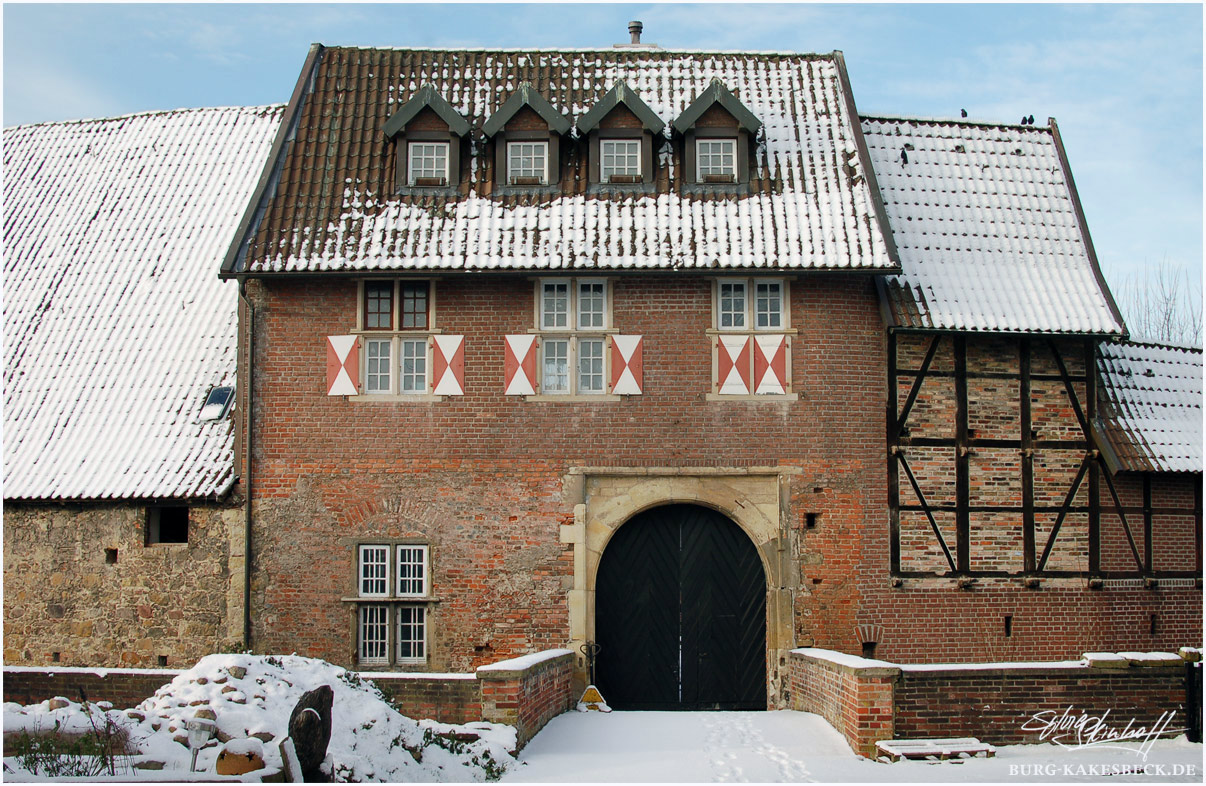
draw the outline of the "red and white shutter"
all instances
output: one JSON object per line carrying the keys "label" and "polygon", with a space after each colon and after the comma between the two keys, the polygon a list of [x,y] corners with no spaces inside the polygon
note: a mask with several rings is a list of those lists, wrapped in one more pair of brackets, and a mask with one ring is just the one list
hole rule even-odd
{"label": "red and white shutter", "polygon": [[327,363],[327,383],[329,396],[345,396],[358,394],[359,370],[359,337],[354,335],[330,336],[326,337]]}
{"label": "red and white shutter", "polygon": [[433,390],[434,395],[451,395],[458,396],[464,394],[464,337],[460,335],[434,335],[433,369],[435,382]]}
{"label": "red and white shutter", "polygon": [[611,339],[611,393],[622,395],[641,395],[643,390],[643,335],[613,335]]}
{"label": "red and white shutter", "polygon": [[717,341],[717,393],[725,395],[748,395],[751,389],[750,380],[750,352],[751,338],[746,335],[720,335]]}
{"label": "red and white shutter", "polygon": [[505,357],[504,364],[505,395],[534,395],[536,383],[536,357],[535,344],[536,336],[532,334],[505,335]]}
{"label": "red and white shutter", "polygon": [[753,362],[754,376],[754,394],[785,394],[787,390],[787,371],[788,335],[760,335],[755,337]]}

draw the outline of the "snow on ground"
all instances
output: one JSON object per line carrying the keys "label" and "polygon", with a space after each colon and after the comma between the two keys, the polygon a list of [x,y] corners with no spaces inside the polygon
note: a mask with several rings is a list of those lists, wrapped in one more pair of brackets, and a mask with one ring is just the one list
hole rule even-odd
{"label": "snow on ground", "polygon": [[1133,750],[1095,748],[1073,751],[1049,744],[999,747],[996,758],[935,763],[911,761],[883,764],[855,756],[843,737],[818,715],[791,711],[770,712],[570,712],[553,719],[522,751],[519,764],[502,779],[514,782],[970,782],[1203,782],[1203,746],[1178,739],[1156,741],[1145,760]]}
{"label": "snow on ground", "polygon": [[[289,715],[303,692],[328,684],[334,690],[332,736],[328,749],[328,764],[339,781],[484,781],[489,762],[500,768],[514,764],[515,729],[485,722],[456,726],[406,718],[386,703],[378,689],[346,670],[320,660],[293,656],[207,655],[133,710],[109,709],[107,703],[92,707],[93,718],[108,717],[128,732],[131,748],[141,752],[129,760],[129,767],[148,761],[164,762],[163,771],[131,769],[127,776],[156,780],[189,771],[191,756],[186,740],[185,724],[203,706],[213,710],[221,735],[237,739],[262,733],[269,741],[264,744],[265,765],[278,770],[281,766],[278,743],[287,733]],[[44,702],[26,707],[11,703],[4,704],[3,728],[6,735],[23,730],[46,731],[57,727],[66,732],[86,732],[93,727],[81,704],[73,702],[53,710]],[[197,770],[212,772],[220,747],[214,743],[198,755]],[[22,773],[15,758],[5,757],[5,780],[21,780]],[[450,732],[478,734],[477,741],[460,741],[434,736]]]}

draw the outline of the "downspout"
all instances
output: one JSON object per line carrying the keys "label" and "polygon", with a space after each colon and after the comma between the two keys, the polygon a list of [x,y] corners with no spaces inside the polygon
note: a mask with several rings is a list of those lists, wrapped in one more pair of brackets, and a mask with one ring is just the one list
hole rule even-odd
{"label": "downspout", "polygon": [[251,482],[253,418],[252,404],[254,341],[254,312],[252,304],[246,294],[246,279],[242,277],[239,281],[239,296],[244,308],[245,342],[246,352],[244,366],[245,429],[243,442],[244,530],[243,603],[243,646],[245,651],[251,652],[252,636],[251,599],[252,531],[252,489]]}

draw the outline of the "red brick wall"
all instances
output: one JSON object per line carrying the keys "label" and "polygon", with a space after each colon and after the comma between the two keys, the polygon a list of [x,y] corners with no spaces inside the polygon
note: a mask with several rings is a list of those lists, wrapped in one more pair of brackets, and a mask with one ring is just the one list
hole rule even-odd
{"label": "red brick wall", "polygon": [[503,335],[533,328],[534,284],[525,275],[442,279],[436,286],[436,325],[445,332],[466,335],[465,396],[432,403],[358,403],[325,396],[325,336],[347,333],[355,325],[355,280],[279,281],[257,288],[255,396],[253,641],[256,649],[294,651],[351,666],[355,639],[351,605],[338,600],[353,593],[354,543],[367,538],[424,537],[432,543],[433,587],[431,669],[462,672],[496,659],[568,643],[567,591],[572,577],[572,546],[560,543],[559,525],[572,521],[573,502],[562,495],[562,479],[572,466],[735,467],[782,464],[801,468],[785,489],[787,522],[798,528],[805,512],[821,512],[820,524],[796,541],[805,584],[797,596],[797,639],[854,648],[858,589],[852,576],[861,560],[862,532],[886,523],[883,462],[884,340],[873,285],[865,276],[804,277],[792,283],[793,383],[798,402],[705,401],[711,387],[712,283],[696,275],[619,278],[614,282],[614,323],[619,332],[644,335],[644,395],[617,401],[566,402],[524,401],[503,395]]}
{"label": "red brick wall", "polygon": [[428,678],[415,677],[395,678],[365,673],[361,675],[376,684],[402,714],[415,719],[431,719],[446,723],[466,723],[482,720],[481,687],[477,679],[452,679],[435,676]]}
{"label": "red brick wall", "polygon": [[60,696],[76,702],[80,701],[79,689],[83,688],[89,701],[110,701],[118,709],[132,708],[153,695],[159,688],[168,683],[180,672],[176,670],[163,670],[162,672],[107,670],[104,676],[89,672],[77,671],[57,671],[50,669],[39,671],[5,668],[3,674],[3,693],[5,702],[14,702],[24,705],[34,704]]}
{"label": "red brick wall", "polygon": [[873,757],[877,740],[895,738],[893,723],[893,684],[900,670],[887,663],[878,668],[875,661],[863,661],[867,666],[849,666],[793,651],[790,655],[789,677],[790,707],[796,710],[818,714],[843,735],[856,753]]}
{"label": "red brick wall", "polygon": [[552,718],[568,710],[572,705],[572,680],[573,654],[566,651],[516,671],[501,671],[479,670],[477,674],[481,685],[482,719],[516,726],[518,744],[521,748]]}
{"label": "red brick wall", "polygon": [[1186,727],[1184,667],[1134,667],[1121,669],[1087,668],[1065,669],[1002,669],[902,672],[895,685],[895,726],[897,738],[954,737],[976,736],[982,741],[997,745],[1040,742],[1041,724],[1032,720],[1037,713],[1050,713],[1042,718],[1057,719],[1068,709],[1071,719],[1082,714],[1099,718],[1109,712],[1105,722],[1121,731],[1132,718],[1137,726],[1154,727],[1164,713],[1175,713],[1166,727],[1172,731]]}

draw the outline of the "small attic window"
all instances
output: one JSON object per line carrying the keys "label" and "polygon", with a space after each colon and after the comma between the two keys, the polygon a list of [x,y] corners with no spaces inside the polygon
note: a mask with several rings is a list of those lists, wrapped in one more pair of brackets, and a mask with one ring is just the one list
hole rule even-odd
{"label": "small attic window", "polygon": [[233,387],[227,386],[217,386],[211,389],[197,419],[201,422],[222,420],[228,412],[233,401]]}

